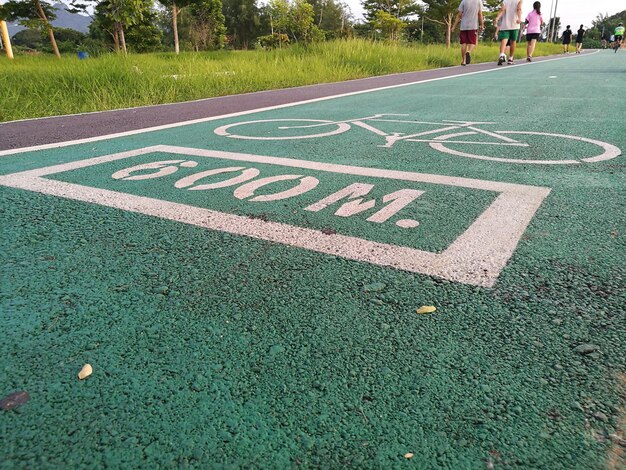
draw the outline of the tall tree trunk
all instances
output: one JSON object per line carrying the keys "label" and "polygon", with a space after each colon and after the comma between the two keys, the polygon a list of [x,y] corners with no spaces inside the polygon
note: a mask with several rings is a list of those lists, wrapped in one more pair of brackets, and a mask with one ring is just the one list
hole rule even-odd
{"label": "tall tree trunk", "polygon": [[13,59],[14,57],[13,53],[7,25],[5,20],[0,20],[0,39],[1,37],[0,44],[2,49],[5,50],[8,59]]}
{"label": "tall tree trunk", "polygon": [[452,19],[452,15],[450,12],[446,17],[445,21],[446,27],[446,47],[449,48],[451,47],[451,31]]}
{"label": "tall tree trunk", "polygon": [[126,46],[124,32],[123,27],[120,23],[119,28],[119,36],[122,49],[124,55],[127,55],[127,48]]}
{"label": "tall tree trunk", "polygon": [[175,2],[173,2],[172,7],[172,17],[173,29],[174,43],[175,53],[179,55],[179,40],[177,24],[177,16],[179,11],[178,10]]}
{"label": "tall tree trunk", "polygon": [[116,21],[114,24],[115,35],[114,40],[115,38],[115,49],[118,54],[123,52],[122,45],[121,24],[121,23]]}
{"label": "tall tree trunk", "polygon": [[48,33],[50,40],[55,55],[59,60],[61,57],[55,38],[53,30],[51,26],[48,26]]}
{"label": "tall tree trunk", "polygon": [[113,36],[114,44],[114,49],[116,53],[119,53],[120,52],[120,48],[119,37],[117,29],[117,24],[115,27],[115,30],[112,36]]}
{"label": "tall tree trunk", "polygon": [[39,0],[35,0],[35,2],[39,18],[43,21],[47,29],[50,40],[55,56],[60,59],[61,58],[56,41],[54,35],[53,29],[47,18]]}

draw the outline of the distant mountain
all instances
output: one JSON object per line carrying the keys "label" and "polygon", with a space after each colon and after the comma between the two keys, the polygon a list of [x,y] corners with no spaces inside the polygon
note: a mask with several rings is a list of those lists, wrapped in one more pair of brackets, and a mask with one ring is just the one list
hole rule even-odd
{"label": "distant mountain", "polygon": [[[90,24],[92,20],[89,16],[67,12],[67,6],[62,3],[58,2],[53,5],[57,10],[55,12],[57,18],[51,22],[53,26],[73,29],[83,33],[87,33]],[[25,28],[16,23],[9,23],[8,26],[9,35],[12,36]]]}

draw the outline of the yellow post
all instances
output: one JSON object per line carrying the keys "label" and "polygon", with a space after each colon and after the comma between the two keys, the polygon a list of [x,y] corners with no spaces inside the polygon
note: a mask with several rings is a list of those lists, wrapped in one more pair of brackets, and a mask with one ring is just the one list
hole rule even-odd
{"label": "yellow post", "polygon": [[0,23],[0,30],[2,38],[2,42],[6,51],[7,56],[9,59],[13,59],[13,54],[10,39],[6,23],[3,19]]}

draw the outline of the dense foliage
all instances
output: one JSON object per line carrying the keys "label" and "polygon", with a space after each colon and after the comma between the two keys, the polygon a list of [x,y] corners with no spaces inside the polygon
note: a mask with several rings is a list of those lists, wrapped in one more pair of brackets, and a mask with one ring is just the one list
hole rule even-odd
{"label": "dense foliage", "polygon": [[[77,33],[73,36],[62,28],[52,28],[50,21],[54,19],[55,8],[49,0],[10,0],[0,7],[0,18],[18,22],[30,29],[15,34],[14,41],[19,50],[68,53],[81,50],[93,55],[113,51],[119,52],[198,51],[225,49],[273,49],[298,44],[306,46],[319,41],[357,37],[395,42],[445,43],[449,46],[458,36],[458,31],[452,31],[451,26],[461,0],[362,0],[366,18],[356,22],[348,6],[340,0],[72,0],[70,11],[87,13],[92,19],[88,35]],[[586,36],[589,45],[599,46],[603,33],[610,31],[626,16],[626,11],[611,16],[600,14]],[[483,0],[485,23],[482,41],[492,41],[495,29],[494,20],[502,0]],[[561,29],[559,17],[549,19],[543,33],[544,39],[550,30],[555,33]],[[550,34],[555,40],[559,34]]]}
{"label": "dense foliage", "polygon": [[[47,37],[40,31],[36,29],[24,29],[15,34],[12,39],[13,44],[18,50],[35,51],[41,51],[49,53],[53,52]],[[66,28],[60,28],[56,27],[54,31],[58,48],[61,53],[75,53],[87,38],[86,35],[75,30]]]}
{"label": "dense foliage", "polygon": [[619,23],[626,23],[626,10],[625,10],[610,16],[601,14],[593,21],[592,26],[586,33],[586,38],[592,40],[601,41],[603,36],[607,38],[612,34]]}

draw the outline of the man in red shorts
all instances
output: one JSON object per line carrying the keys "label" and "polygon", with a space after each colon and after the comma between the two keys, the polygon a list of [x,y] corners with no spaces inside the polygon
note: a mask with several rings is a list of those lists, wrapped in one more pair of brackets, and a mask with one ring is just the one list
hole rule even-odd
{"label": "man in red shorts", "polygon": [[456,30],[457,25],[460,20],[460,35],[461,53],[462,59],[461,66],[469,65],[471,61],[471,53],[477,44],[478,32],[483,30],[484,22],[483,24],[482,4],[481,0],[462,0],[459,6],[458,11],[452,30]]}

